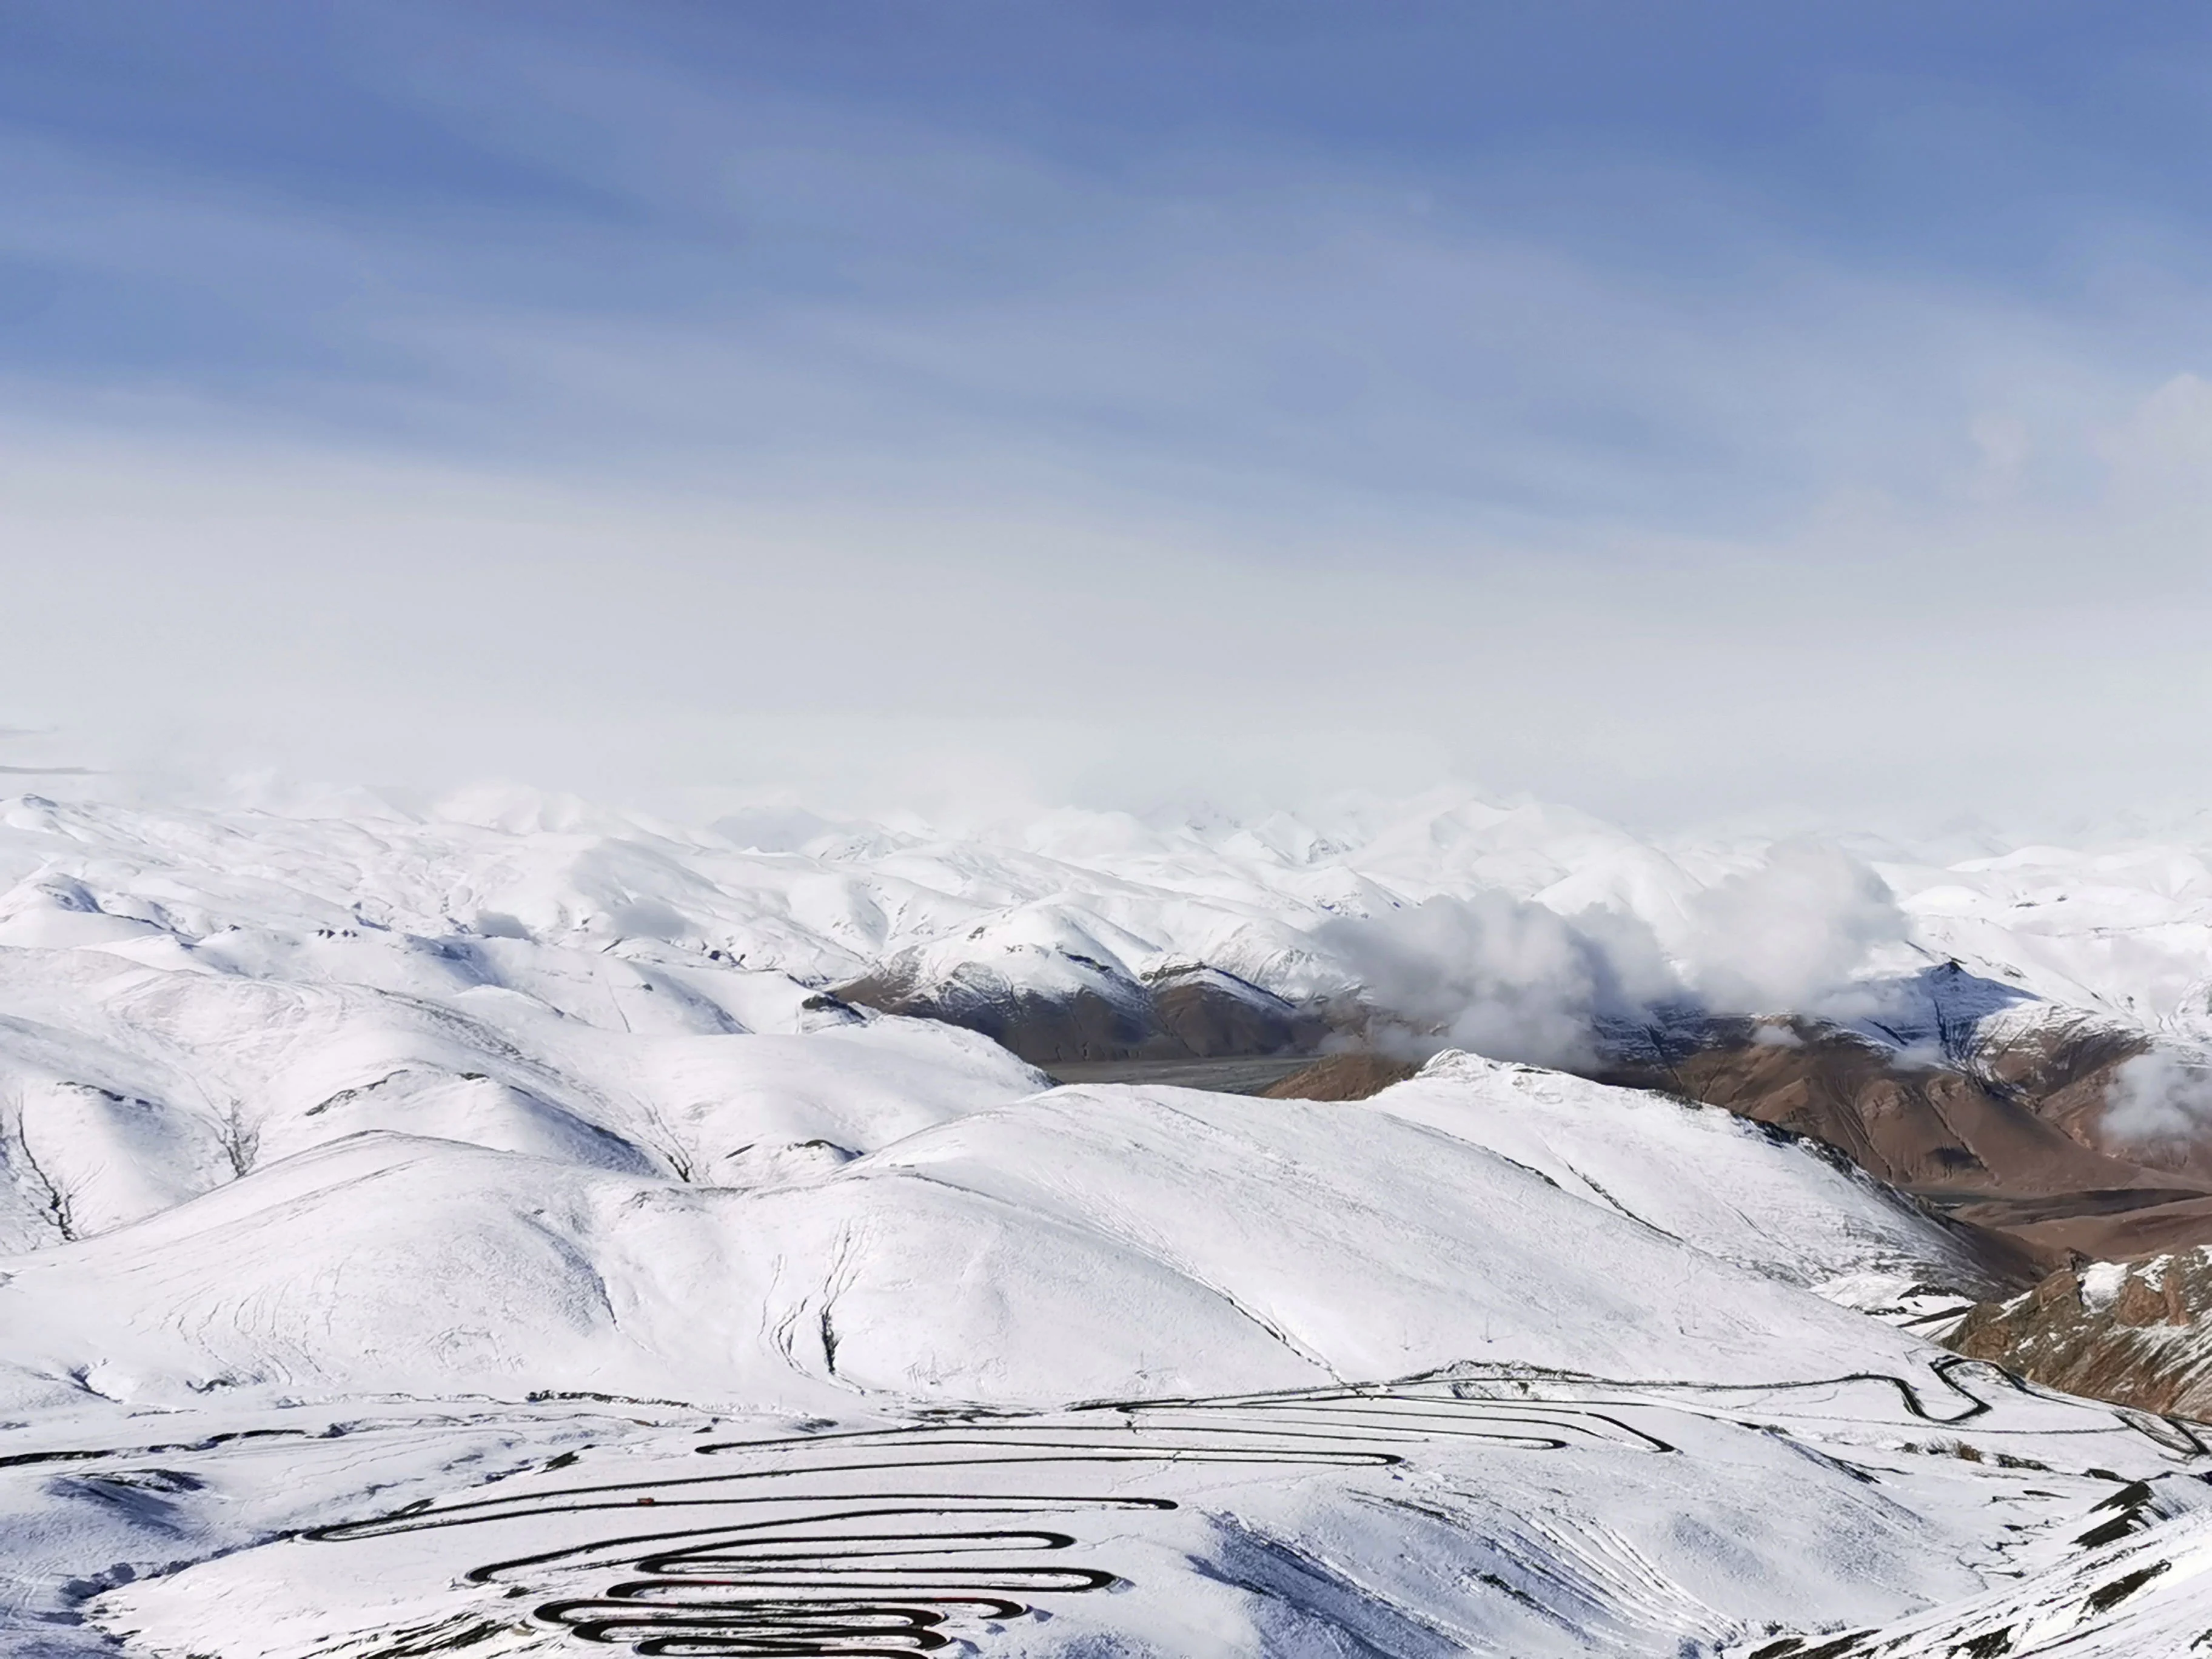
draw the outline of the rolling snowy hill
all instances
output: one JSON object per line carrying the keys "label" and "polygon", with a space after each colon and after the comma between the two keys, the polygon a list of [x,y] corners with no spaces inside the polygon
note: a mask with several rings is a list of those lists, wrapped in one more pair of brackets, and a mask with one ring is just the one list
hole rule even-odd
{"label": "rolling snowy hill", "polygon": [[[1721,1109],[1454,1050],[1366,1101],[1260,1100],[1147,1084],[1065,1087],[977,1031],[858,1006],[857,984],[927,1011],[956,994],[1127,1054],[1174,1056],[1315,1045],[1331,1031],[1594,1041],[1605,1018],[1658,1032],[1689,1002],[1741,1011],[1738,1048],[1796,1066],[1831,1041],[1899,1058],[1850,1100],[1863,1117],[1905,1064],[2060,1065],[2018,1035],[2096,1021],[2106,1080],[2144,1052],[2170,1068],[2132,1103],[2186,1125],[2193,1097],[2169,1065],[2202,1027],[2203,866],[2131,853],[1884,873],[1818,848],[1655,848],[1571,815],[1454,800],[1333,823],[1174,824],[1073,813],[969,837],[763,814],[691,830],[514,796],[411,813],[359,796],[282,811],[16,801],[0,819],[0,1633],[27,1653],[298,1656],[540,1651],[576,1643],[726,1654],[928,1650],[940,1637],[999,1652],[1784,1654],[1880,1630],[1903,1654],[2021,1607],[2051,1631],[2166,1630],[2203,1550],[2194,1495],[2212,1460],[2187,1425],[2025,1389],[1916,1335],[2025,1291],[2037,1273],[2014,1246],[1933,1212],[1814,1143]],[[2052,1079],[2061,1156],[2190,1193],[2195,1153],[2157,1121],[2136,1163],[2092,1145],[2108,1121]]]}

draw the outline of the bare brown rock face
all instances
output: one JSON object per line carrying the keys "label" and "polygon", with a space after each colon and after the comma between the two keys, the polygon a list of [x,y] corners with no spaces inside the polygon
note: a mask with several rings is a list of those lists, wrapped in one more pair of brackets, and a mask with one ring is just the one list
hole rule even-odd
{"label": "bare brown rock face", "polygon": [[2212,1248],[2200,1248],[2129,1263],[2093,1263],[2057,1271],[2020,1297],[1977,1306],[1946,1343],[1971,1358],[1990,1360],[2049,1387],[2166,1414],[2212,1419]]}
{"label": "bare brown rock face", "polygon": [[1212,1058],[1311,1051],[1325,1031],[1315,1016],[1243,980],[1218,969],[1193,966],[1149,975],[1145,983],[1158,1024],[1173,1040],[1193,1056]]}
{"label": "bare brown rock face", "polygon": [[1417,1062],[1394,1060],[1377,1054],[1360,1053],[1328,1055],[1263,1090],[1266,1097],[1325,1102],[1338,1102],[1365,1099],[1415,1074],[1419,1069]]}
{"label": "bare brown rock face", "polygon": [[2037,1115],[2084,1146],[2132,1158],[2135,1151],[2109,1143],[2100,1125],[2114,1073],[2121,1064],[2143,1052],[2148,1045],[2139,1034],[2083,1018],[2057,1017],[2014,1031],[1973,1049],[1972,1069],[1990,1085],[2032,1103]]}
{"label": "bare brown rock face", "polygon": [[2145,1047],[2136,1034],[2084,1019],[2060,1018],[2014,1025],[1996,1042],[1955,1042],[1948,1058],[1899,1048],[1833,1025],[1801,1019],[1715,1022],[1701,1042],[1686,1051],[1618,1062],[1599,1069],[1607,1080],[1637,1083],[1728,1109],[1826,1143],[1882,1180],[1911,1192],[1959,1219],[2007,1234],[2051,1261],[2075,1253],[2105,1259],[2212,1243],[2212,1147],[2132,1148],[2104,1133],[2104,1114],[2117,1069]]}
{"label": "bare brown rock face", "polygon": [[[2091,1114],[2083,1096],[2100,1111],[2110,1067],[2085,1077],[2058,1065],[2040,1074],[2023,1058],[2014,1082],[1984,1069],[1919,1059],[1846,1030],[1804,1019],[1747,1022],[1665,1067],[1638,1066],[1638,1080],[1826,1141],[1886,1182],[1919,1191],[2027,1197],[2125,1188],[2173,1189],[2176,1198],[2207,1189],[2090,1145],[2074,1132]],[[2063,1033],[2051,1034],[2053,1046],[2063,1045]]]}

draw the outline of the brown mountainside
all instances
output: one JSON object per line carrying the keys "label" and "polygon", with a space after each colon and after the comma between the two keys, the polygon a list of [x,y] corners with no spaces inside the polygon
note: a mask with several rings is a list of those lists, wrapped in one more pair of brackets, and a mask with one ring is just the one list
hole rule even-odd
{"label": "brown mountainside", "polygon": [[2212,1249],[2200,1248],[2130,1263],[2096,1263],[2061,1269],[2017,1298],[1977,1306],[1946,1344],[1971,1358],[1990,1360],[2046,1386],[2162,1413],[2212,1419]]}

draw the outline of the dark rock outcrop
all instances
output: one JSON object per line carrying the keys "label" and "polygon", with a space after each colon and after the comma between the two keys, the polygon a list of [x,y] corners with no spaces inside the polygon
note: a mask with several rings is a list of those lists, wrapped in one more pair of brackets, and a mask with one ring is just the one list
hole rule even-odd
{"label": "dark rock outcrop", "polygon": [[1177,965],[1139,980],[1092,958],[1057,955],[1047,963],[1020,963],[1030,971],[1018,978],[986,963],[963,962],[943,977],[929,978],[897,959],[836,990],[842,1000],[884,1012],[937,1019],[987,1035],[1032,1064],[1125,1060],[1180,1060],[1313,1052],[1328,1030],[1318,1016],[1224,970],[1198,964]]}
{"label": "dark rock outcrop", "polygon": [[1149,976],[1146,982],[1159,1025],[1190,1054],[1208,1058],[1310,1052],[1327,1033],[1320,1018],[1235,975],[1211,967],[1192,965],[1172,968]]}

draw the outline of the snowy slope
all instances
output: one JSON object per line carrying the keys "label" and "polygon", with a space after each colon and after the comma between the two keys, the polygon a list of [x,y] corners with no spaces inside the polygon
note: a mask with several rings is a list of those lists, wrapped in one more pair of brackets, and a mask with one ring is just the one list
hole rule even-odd
{"label": "snowy slope", "polygon": [[[1060,1090],[953,1118],[805,1179],[738,1190],[374,1132],[296,1154],[155,1218],[0,1265],[0,1318],[15,1382],[15,1601],[166,1659],[557,1648],[585,1606],[630,1620],[634,1637],[786,1621],[796,1561],[811,1620],[906,1617],[843,1607],[922,1607],[988,1651],[1075,1655],[1139,1643],[1164,1651],[1648,1654],[1913,1620],[1931,1607],[1975,1609],[2023,1566],[2092,1594],[2112,1577],[2065,1540],[2100,1523],[2115,1482],[2206,1465],[2179,1431],[2029,1394],[1798,1287],[1869,1263],[1943,1256],[1946,1236],[1802,1147],[1674,1103],[1455,1056],[1375,1101],[1345,1107],[1133,1088]],[[1712,1138],[1734,1213],[1676,1237],[1685,1158]],[[314,1544],[283,1535],[428,1502],[432,1510]],[[709,1587],[663,1561],[662,1537],[714,1548]],[[973,1409],[1103,1397],[1152,1402],[1005,1418]],[[1629,1120],[1618,1147],[1577,1144],[1577,1112]],[[612,1422],[562,1395],[657,1397]],[[977,1593],[1052,1616],[978,1619]],[[717,1426],[714,1407],[773,1414]],[[253,1449],[306,1435],[279,1460]]]}
{"label": "snowy slope", "polygon": [[[2177,1034],[2192,1030],[2207,923],[2201,864],[2141,849],[1885,866],[1899,912],[1855,867],[1749,844],[1648,845],[1601,823],[1459,797],[1297,819],[1153,823],[1111,814],[1056,813],[975,835],[780,815],[687,828],[511,793],[404,811],[368,795],[258,810],[23,800],[0,808],[0,1635],[93,1652],[286,1656],[568,1643],[550,1606],[594,1604],[641,1559],[592,1533],[586,1559],[506,1585],[456,1575],[492,1559],[442,1529],[279,1542],[302,1528],[462,1500],[576,1450],[619,1496],[487,1522],[502,1538],[578,1524],[639,1533],[639,1472],[694,1467],[717,1412],[734,1438],[816,1437],[830,1419],[917,1449],[857,1473],[842,1452],[732,1452],[811,1462],[795,1548],[817,1549],[838,1506],[912,1488],[919,1463],[948,1513],[992,1512],[1038,1526],[1134,1593],[1091,1595],[1017,1560],[1018,1601],[1054,1615],[974,1621],[957,1638],[1009,1652],[1729,1654],[1846,1630],[1976,1632],[2009,1582],[2078,1626],[2112,1583],[2079,1522],[2118,1477],[2203,1466],[2187,1431],[2012,1389],[1858,1309],[1991,1287],[1969,1239],[1803,1145],[1724,1114],[1462,1054],[1353,1104],[1241,1099],[1159,1087],[1060,1088],[969,1032],[853,1008],[824,991],[874,972],[1006,994],[1146,1000],[1172,989],[1241,1018],[1367,988],[1346,919],[1386,917],[1433,896],[1436,939],[1504,940],[1508,988],[1646,951],[1671,983],[1753,984],[1729,916],[1808,940],[1793,981],[1824,994],[1950,956],[2036,997]],[[2178,1507],[2145,1585],[2193,1572],[2194,1524]]]}
{"label": "snowy slope", "polygon": [[1916,935],[1930,948],[1985,969],[2041,998],[2199,1038],[2212,1034],[2212,848],[2151,843],[2108,848],[2032,847],[1939,868],[1905,863],[1881,866],[1912,918]]}
{"label": "snowy slope", "polygon": [[[309,1407],[254,1419],[204,1404],[164,1422],[170,1444],[137,1451],[123,1423],[94,1443],[32,1431],[47,1520],[116,1564],[55,1605],[95,1645],[117,1638],[131,1655],[264,1659],[468,1650],[501,1655],[623,1650],[783,1654],[921,1651],[922,1638],[986,1654],[1480,1655],[1534,1659],[1831,1652],[2182,1655],[2202,1615],[2203,1455],[2166,1426],[2009,1388],[1995,1373],[1972,1366],[1736,1391],[1461,1372],[1401,1383],[929,1421],[720,1419],[672,1405],[414,1407],[333,1420]],[[142,1577],[129,1565],[152,1548],[164,1569]]]}
{"label": "snowy slope", "polygon": [[[1030,1092],[1044,1079],[985,1039],[944,1026],[808,1010],[809,993],[782,976],[705,968],[684,975],[634,969],[599,969],[596,988],[619,987],[637,1013],[602,1007],[569,1014],[486,973],[453,974],[450,956],[412,976],[420,941],[345,940],[360,981],[292,980],[214,970],[194,955],[185,967],[149,967],[107,950],[0,950],[0,1152],[9,1175],[0,1237],[22,1245],[100,1234],[295,1153],[372,1129],[427,1135],[613,1170],[735,1180],[789,1158],[846,1158],[957,1112]],[[539,981],[566,964],[545,951],[530,965]],[[782,1028],[746,1036],[738,1015]]]}
{"label": "snowy slope", "polygon": [[1602,1085],[1566,1074],[1449,1052],[1431,1060],[1418,1077],[1349,1109],[1415,1122],[1500,1154],[1561,1187],[1708,1254],[1856,1304],[1918,1285],[1957,1291],[1993,1282],[1978,1243],[1844,1162],[1719,1108],[1691,1105],[1661,1095]]}
{"label": "snowy slope", "polygon": [[[1415,1372],[1469,1359],[1621,1376],[1713,1381],[1825,1375],[1878,1356],[1904,1364],[1912,1345],[1791,1286],[1878,1265],[1936,1279],[1961,1270],[1940,1229],[1880,1208],[1805,1150],[1777,1146],[1763,1198],[1799,1212],[1796,1237],[1730,1234],[1735,1263],[1477,1143],[1395,1113],[1130,1088],[1060,1091],[922,1129],[870,1156],[752,1189],[708,1188],[568,1160],[370,1132],[292,1157],[131,1227],[9,1261],[0,1300],[8,1359],[118,1399],[174,1403],[217,1387],[319,1397],[345,1392],[592,1390],[803,1407],[840,1388],[909,1399],[1036,1405],[1093,1396],[1228,1392]],[[1437,1116],[1481,1113],[1480,1094],[1443,1078],[1419,1085]],[[1624,1181],[1630,1200],[1659,1211],[1656,1197]]]}

